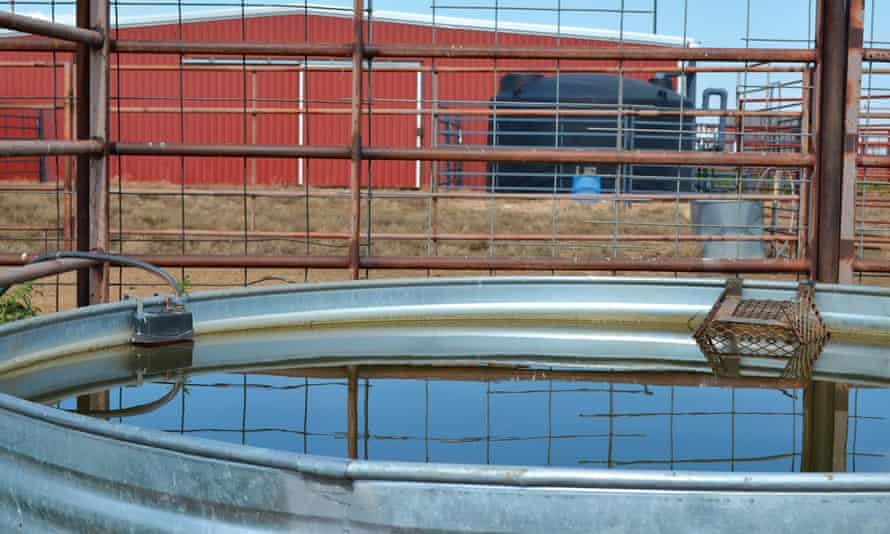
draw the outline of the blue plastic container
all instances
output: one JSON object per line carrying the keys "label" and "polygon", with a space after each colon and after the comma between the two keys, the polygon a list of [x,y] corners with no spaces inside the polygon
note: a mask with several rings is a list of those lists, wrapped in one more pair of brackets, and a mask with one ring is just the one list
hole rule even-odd
{"label": "blue plastic container", "polygon": [[[573,176],[572,183],[572,194],[600,194],[602,190],[601,185],[602,181],[600,176],[584,175]],[[575,202],[598,202],[598,199],[576,199]]]}

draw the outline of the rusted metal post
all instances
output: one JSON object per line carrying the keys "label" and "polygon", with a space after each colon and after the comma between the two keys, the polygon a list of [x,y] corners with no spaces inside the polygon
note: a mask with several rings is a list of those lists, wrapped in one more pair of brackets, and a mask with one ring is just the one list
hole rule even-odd
{"label": "rusted metal post", "polygon": [[[251,118],[251,143],[255,146],[258,142],[258,133],[257,129],[258,113],[258,86],[257,73],[255,70],[251,72],[251,97],[252,101]],[[251,194],[247,199],[248,219],[245,223],[249,232],[256,229],[256,206],[257,202],[255,194]],[[250,178],[251,192],[255,191],[257,183],[257,161],[254,157],[251,161],[251,169]]]}
{"label": "rusted metal post", "polygon": [[[107,143],[103,152],[90,158],[89,167],[90,245],[92,251],[103,253],[109,252],[109,228],[108,224],[109,202],[108,173],[108,148]],[[101,48],[91,49],[89,53],[90,86],[89,111],[89,120],[90,138],[104,142],[107,140],[108,81],[108,71],[109,43],[106,37]],[[90,304],[108,302],[108,265],[102,265],[90,270]],[[108,0],[90,0],[90,27],[104,36],[108,36]]]}
{"label": "rusted metal post", "polygon": [[846,467],[846,452],[848,409],[848,386],[839,384],[819,382],[807,386],[804,395],[804,413],[802,445],[801,471],[812,472],[844,472]]}
{"label": "rusted metal post", "polygon": [[[802,153],[813,154],[812,131],[813,133],[811,108],[813,100],[814,85],[812,71],[809,67],[806,67],[801,75],[802,85],[801,130],[800,148]],[[802,258],[806,257],[808,252],[807,246],[808,240],[804,232],[808,228],[810,215],[809,206],[809,194],[811,189],[808,183],[808,169],[801,168],[798,206],[797,257]],[[809,177],[815,176],[815,171]]]}
{"label": "rusted metal post", "polygon": [[348,366],[346,370],[347,372],[347,421],[348,427],[347,431],[348,449],[348,455],[350,459],[358,459],[358,368],[355,366]]}
{"label": "rusted metal post", "polygon": [[[73,246],[74,217],[73,202],[73,183],[74,159],[67,156],[64,160],[63,195],[63,232],[64,246],[65,250],[71,250]],[[71,62],[64,62],[64,101],[63,106],[64,140],[69,141],[74,139],[73,123],[74,93],[72,81],[72,66]]]}
{"label": "rusted metal post", "polygon": [[[76,134],[77,140],[88,140],[90,136],[90,89],[89,48],[85,43],[77,47],[75,59],[75,71],[77,100],[75,110]],[[90,180],[90,155],[79,155],[76,160],[76,246],[79,251],[90,251],[90,205],[89,200]],[[89,306],[90,302],[90,273],[89,268],[77,271],[77,307]],[[82,28],[90,28],[90,0],[77,0],[76,12],[77,25]]]}
{"label": "rusted metal post", "polygon": [[859,147],[859,115],[864,36],[864,0],[850,0],[849,13],[845,106],[844,117],[845,132],[843,144],[843,176],[841,205],[839,283],[849,284],[853,282],[853,264],[855,257],[856,184],[857,180],[857,154]]}
{"label": "rusted metal post", "polygon": [[[78,157],[77,168],[77,241],[79,250],[107,252],[109,243],[108,230],[107,143],[100,154]],[[109,46],[108,39],[103,39],[102,48],[88,49],[86,45],[79,45],[77,52],[77,78],[78,90],[77,133],[80,140],[90,139],[104,142],[107,138],[107,81]],[[108,298],[108,265],[99,265],[78,273],[78,306],[82,306],[106,302]],[[107,37],[108,21],[108,0],[77,0],[77,23],[79,27],[92,29]],[[77,398],[77,411],[108,410],[109,401],[108,390]]]}
{"label": "rusted metal post", "polygon": [[351,196],[350,237],[348,253],[350,274],[354,280],[359,278],[360,264],[361,194],[362,133],[361,131],[362,119],[361,103],[362,97],[363,33],[363,0],[354,0],[353,11],[353,34],[355,40],[352,53],[351,131],[350,190]]}
{"label": "rusted metal post", "polygon": [[[438,242],[437,238],[438,230],[438,220],[439,200],[436,194],[439,181],[438,172],[439,162],[432,161],[429,166],[429,188],[431,195],[429,210],[429,226],[431,237],[431,246],[428,254],[438,256]],[[432,102],[431,106],[430,127],[431,134],[429,140],[429,146],[434,147],[438,146],[438,139],[439,131],[438,122],[439,118],[438,91],[438,71],[432,70],[430,73],[430,87]]]}
{"label": "rusted metal post", "polygon": [[[855,170],[858,135],[858,109],[848,116],[851,107],[858,107],[862,51],[863,0],[822,0],[820,4],[819,25],[820,79],[820,127],[818,131],[819,173],[816,178],[818,190],[818,211],[814,211],[813,221],[817,226],[816,236],[817,256],[814,277],[819,282],[838,283],[844,270],[852,274],[853,220],[855,213]],[[812,383],[804,392],[804,422],[801,470],[822,472],[844,471],[846,456],[848,394],[846,386],[829,383]],[[848,56],[848,47],[855,46],[858,40],[858,65],[851,65]],[[849,262],[841,261],[848,255],[842,240],[849,231]],[[851,175],[847,172],[848,159],[852,164]],[[847,79],[850,74],[855,74],[856,80]]]}
{"label": "rusted metal post", "polygon": [[819,52],[820,58],[820,117],[821,127],[818,133],[819,166],[820,174],[816,178],[818,185],[818,210],[812,220],[817,226],[816,252],[817,256],[815,277],[819,282],[837,283],[839,273],[843,167],[844,159],[844,121],[847,63],[847,0],[822,0],[820,4],[821,12],[821,28]]}

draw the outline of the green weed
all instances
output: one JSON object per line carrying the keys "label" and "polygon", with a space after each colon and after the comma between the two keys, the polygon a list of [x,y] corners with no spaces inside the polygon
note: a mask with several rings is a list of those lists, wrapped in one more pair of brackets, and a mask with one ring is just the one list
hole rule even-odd
{"label": "green weed", "polygon": [[10,290],[0,298],[0,324],[14,321],[36,316],[41,310],[32,303],[32,296],[37,293],[31,283],[27,283]]}

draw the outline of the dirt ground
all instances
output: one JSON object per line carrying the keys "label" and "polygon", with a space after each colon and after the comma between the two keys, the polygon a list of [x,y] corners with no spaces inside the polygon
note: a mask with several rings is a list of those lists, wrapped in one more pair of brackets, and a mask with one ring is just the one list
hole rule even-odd
{"label": "dirt ground", "polygon": [[[636,235],[669,236],[691,233],[689,203],[661,202],[581,202],[565,199],[440,199],[435,207],[437,234],[480,234],[479,241],[394,240],[381,234],[431,234],[432,204],[428,199],[375,197],[363,201],[363,237],[372,228],[371,242],[363,241],[363,253],[378,256],[435,254],[442,256],[554,256],[579,260],[608,257],[635,258],[701,257],[698,243],[678,241],[622,241],[622,236]],[[170,186],[138,186],[125,184],[122,195],[114,194],[111,201],[113,252],[150,254],[345,255],[346,240],[261,235],[265,232],[306,232],[346,233],[349,229],[349,201],[347,191],[322,190],[330,196],[322,198],[262,196],[271,189],[257,189],[245,199],[238,190],[211,190],[232,195],[179,194],[178,188]],[[65,248],[62,234],[49,229],[22,231],[14,227],[58,227],[64,218],[65,197],[55,192],[0,192],[0,228],[4,229],[0,253],[42,252]],[[237,286],[291,282],[343,280],[349,278],[345,270],[170,269],[178,279],[188,274],[194,291]],[[73,274],[42,281],[34,301],[45,312],[74,306]],[[156,280],[137,271],[112,269],[113,297],[147,295],[164,290]],[[368,278],[433,276],[551,274],[547,273],[432,272],[422,271],[378,271],[361,273]],[[548,235],[554,240],[542,242],[488,239],[491,234]],[[230,235],[191,235],[184,241],[180,235],[182,231],[229,231]],[[572,235],[603,235],[599,242],[570,241]],[[884,251],[868,251],[868,257],[883,256]],[[612,274],[571,272],[554,274]],[[611,239],[617,226],[618,240]]]}

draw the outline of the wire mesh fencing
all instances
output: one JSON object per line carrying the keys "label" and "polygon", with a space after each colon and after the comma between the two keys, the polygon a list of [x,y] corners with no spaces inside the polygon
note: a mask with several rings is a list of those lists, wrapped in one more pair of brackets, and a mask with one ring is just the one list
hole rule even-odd
{"label": "wire mesh fencing", "polygon": [[[881,111],[881,8],[871,0],[864,5],[865,41],[840,51],[863,88],[855,106],[859,124],[851,157],[857,183],[846,196],[827,193],[837,172],[822,165],[825,138],[843,137],[824,103],[827,84],[837,78],[826,66],[830,27],[820,21],[833,2],[806,0],[776,6],[741,0],[717,8],[690,1],[619,1],[600,4],[509,2],[326,5],[173,1],[148,7],[137,1],[92,2],[107,39],[94,53],[94,84],[81,86],[75,45],[9,35],[0,39],[1,106],[41,113],[45,141],[82,143],[77,147],[57,145],[43,157],[42,181],[24,175],[0,181],[3,263],[19,264],[21,255],[87,246],[137,256],[175,270],[196,289],[270,282],[418,275],[532,273],[654,273],[678,276],[731,273],[824,279],[816,250],[822,242],[843,242],[843,278],[883,271],[881,182],[887,158]],[[17,19],[5,25],[42,35],[88,41],[96,36],[62,34],[57,26],[75,22],[76,3],[38,0],[7,6],[40,22],[29,26]],[[90,178],[75,175],[89,160],[87,151],[103,170],[105,207],[92,213],[106,223],[90,244],[78,225],[92,222],[77,203]],[[108,275],[108,299],[160,290],[139,274],[114,268]],[[72,277],[63,277],[42,289],[52,307],[73,306]],[[78,128],[91,115],[105,145],[98,155]],[[817,223],[833,212],[826,200],[842,196],[847,225]]]}

